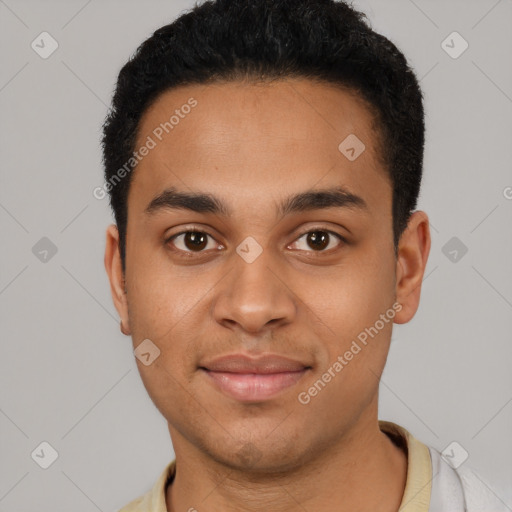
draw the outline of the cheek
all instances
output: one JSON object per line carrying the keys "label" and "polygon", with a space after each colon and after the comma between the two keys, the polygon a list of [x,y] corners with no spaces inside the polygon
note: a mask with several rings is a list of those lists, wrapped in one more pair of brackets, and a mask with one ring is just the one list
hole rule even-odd
{"label": "cheek", "polygon": [[330,401],[337,403],[344,407],[358,407],[372,399],[378,386],[378,379],[384,367],[389,347],[395,311],[392,306],[394,302],[394,266],[392,258],[384,260],[368,248],[362,248],[360,257],[351,259],[351,263],[339,267],[326,279],[310,283],[310,290],[315,289],[309,296],[315,301],[307,304],[321,320],[321,326],[316,332],[327,351],[327,362],[323,361],[315,376],[317,384],[321,391],[311,390],[323,396],[316,401],[318,408],[327,407]]}
{"label": "cheek", "polygon": [[139,261],[134,258],[132,268],[137,270],[131,273],[127,268],[128,295],[130,312],[130,328],[140,337],[158,340],[166,340],[170,337],[175,338],[176,327],[191,316],[196,316],[202,313],[205,307],[214,282],[214,277],[204,273],[195,272],[181,273],[164,258],[148,260],[140,257]]}
{"label": "cheek", "polygon": [[194,326],[193,318],[205,314],[203,310],[205,302],[200,300],[207,292],[190,286],[190,280],[179,279],[154,269],[150,272],[139,272],[140,266],[137,275],[133,277],[129,294],[129,311],[134,351],[147,338],[155,345],[158,355],[148,367],[137,359],[137,365],[143,382],[152,400],[163,414],[172,403],[172,397],[182,396],[190,377],[195,361],[192,347],[196,346],[199,326]]}
{"label": "cheek", "polygon": [[330,269],[329,274],[324,277],[306,278],[298,276],[299,288],[303,290],[301,298],[331,332],[331,336],[336,335],[342,340],[355,336],[366,327],[373,325],[380,315],[393,305],[394,297],[394,267],[392,262],[375,261],[368,257],[368,251],[359,259],[355,254],[351,261]]}
{"label": "cheek", "polygon": [[[184,370],[182,365],[175,363],[180,359],[175,355],[167,354],[163,351],[159,358],[154,361],[151,366],[144,366],[138,362],[139,372],[145,388],[149,396],[154,404],[163,416],[168,419],[173,417],[177,423],[177,418],[190,416],[198,407],[198,402],[190,392],[187,385],[186,376],[182,374]],[[194,413],[200,414],[199,410]]]}
{"label": "cheek", "polygon": [[377,317],[363,327],[356,325],[362,321],[353,322],[340,320],[339,325],[340,334],[335,341],[328,346],[328,361],[319,366],[311,380],[300,390],[301,394],[297,397],[300,404],[306,404],[311,414],[322,418],[325,422],[337,425],[340,421],[356,417],[375,399],[379,384],[379,380],[386,361],[391,336],[393,311],[392,308],[388,314],[387,322]]}

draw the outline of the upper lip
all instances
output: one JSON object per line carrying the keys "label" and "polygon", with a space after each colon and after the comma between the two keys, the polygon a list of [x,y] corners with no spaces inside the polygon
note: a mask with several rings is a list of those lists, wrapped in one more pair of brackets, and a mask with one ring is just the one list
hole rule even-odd
{"label": "upper lip", "polygon": [[277,373],[301,371],[311,367],[296,360],[278,355],[268,354],[257,357],[253,357],[243,354],[234,354],[232,355],[227,355],[216,358],[200,366],[200,367],[210,371],[218,372],[239,373],[244,374],[248,373],[261,374],[273,374]]}

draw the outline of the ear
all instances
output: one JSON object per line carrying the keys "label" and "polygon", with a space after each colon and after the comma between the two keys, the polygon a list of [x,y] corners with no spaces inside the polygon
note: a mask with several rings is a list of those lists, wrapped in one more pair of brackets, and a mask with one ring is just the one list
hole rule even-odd
{"label": "ear", "polygon": [[396,301],[402,305],[402,309],[395,315],[394,322],[398,324],[407,323],[413,318],[419,306],[421,287],[431,245],[429,219],[425,212],[415,211],[410,217],[407,227],[400,238],[397,257],[396,270]]}
{"label": "ear", "polygon": [[119,233],[116,225],[113,224],[107,227],[106,236],[106,244],[104,262],[105,268],[109,279],[112,298],[116,309],[121,319],[122,325],[124,328],[124,334],[130,334],[128,311],[127,298],[125,288],[125,281],[122,266],[119,245]]}

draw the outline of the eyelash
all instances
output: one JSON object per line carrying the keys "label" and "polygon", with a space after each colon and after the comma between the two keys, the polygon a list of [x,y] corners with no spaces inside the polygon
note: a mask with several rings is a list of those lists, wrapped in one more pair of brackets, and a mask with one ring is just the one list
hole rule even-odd
{"label": "eyelash", "polygon": [[[344,245],[348,245],[347,239],[338,233],[321,227],[313,227],[302,233],[298,236],[292,244],[299,240],[306,235],[316,232],[326,233],[335,237]],[[169,237],[165,240],[165,244],[167,245],[174,241],[177,237],[191,233],[205,234],[206,235],[214,240],[214,237],[205,231],[193,228],[183,231],[182,231]],[[197,254],[203,254],[206,250],[197,251],[193,251],[174,248],[174,251],[190,255]],[[332,251],[333,249],[323,250],[318,251],[310,250],[305,252],[321,255]]]}

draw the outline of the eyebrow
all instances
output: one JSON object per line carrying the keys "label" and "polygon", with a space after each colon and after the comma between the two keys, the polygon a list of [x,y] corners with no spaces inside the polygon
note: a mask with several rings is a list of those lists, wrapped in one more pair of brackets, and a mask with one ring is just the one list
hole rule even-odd
{"label": "eyebrow", "polygon": [[[344,208],[360,210],[368,210],[367,204],[363,198],[354,194],[341,186],[333,188],[317,190],[310,190],[291,196],[278,205],[278,214],[284,217],[293,213],[332,208]],[[199,213],[210,213],[227,217],[232,214],[231,209],[220,199],[208,193],[183,192],[173,188],[168,188],[152,199],[145,209],[145,214],[152,215],[164,210],[173,209],[187,210]]]}

